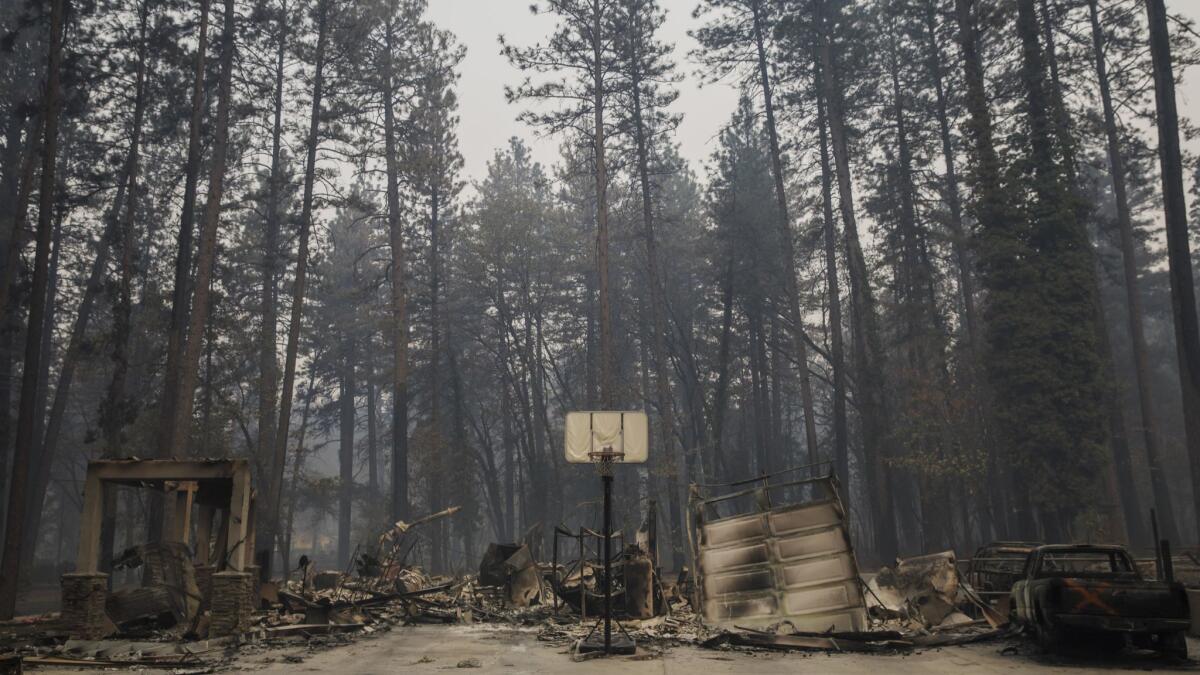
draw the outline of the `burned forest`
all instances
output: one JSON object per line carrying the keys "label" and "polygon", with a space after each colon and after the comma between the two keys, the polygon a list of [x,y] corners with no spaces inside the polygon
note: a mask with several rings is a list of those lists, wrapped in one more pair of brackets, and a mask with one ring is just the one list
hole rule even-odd
{"label": "burned forest", "polygon": [[1200,134],[1191,119],[1200,90],[1200,8],[1188,0],[5,0],[0,14],[0,669],[422,672],[454,667],[499,672],[986,672],[1074,667],[1190,669],[1200,655],[1200,260]]}

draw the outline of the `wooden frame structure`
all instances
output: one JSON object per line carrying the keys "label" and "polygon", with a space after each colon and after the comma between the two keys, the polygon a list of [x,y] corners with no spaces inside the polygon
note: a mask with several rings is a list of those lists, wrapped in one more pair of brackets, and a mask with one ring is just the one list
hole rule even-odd
{"label": "wooden frame structure", "polygon": [[[101,527],[104,518],[105,492],[107,487],[120,485],[166,491],[161,540],[189,543],[192,507],[197,505],[196,540],[196,564],[214,566],[218,569],[242,572],[253,564],[255,530],[253,516],[253,492],[249,463],[244,459],[185,460],[159,460],[120,459],[89,461],[84,489],[76,569],[78,573],[98,573]],[[218,511],[223,514],[216,539],[215,561],[213,557],[212,526]]]}

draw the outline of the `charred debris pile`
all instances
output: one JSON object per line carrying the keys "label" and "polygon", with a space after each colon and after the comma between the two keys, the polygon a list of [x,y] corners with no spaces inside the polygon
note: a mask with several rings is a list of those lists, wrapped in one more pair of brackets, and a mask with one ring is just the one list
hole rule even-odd
{"label": "charred debris pile", "polygon": [[[63,611],[40,617],[26,617],[0,625],[0,658],[7,664],[95,667],[211,667],[245,650],[304,644],[316,650],[401,626],[420,624],[481,624],[534,633],[546,644],[571,652],[593,630],[605,611],[602,533],[557,526],[548,539],[535,530],[523,542],[490,544],[475,575],[432,576],[407,560],[425,525],[456,512],[454,507],[409,523],[397,522],[366,551],[356,551],[349,570],[319,570],[306,559],[282,581],[262,582],[231,536],[254,540],[253,522],[239,524],[235,514],[214,528],[211,507],[197,526],[179,520],[193,505],[221,504],[220,513],[236,513],[244,466],[228,462],[182,467],[199,473],[201,481],[166,481],[167,522],[163,533],[179,540],[145,544],[117,554],[106,568],[140,578],[142,583],[109,591],[88,536],[82,537],[79,571],[63,577]],[[738,484],[691,487],[688,517],[691,568],[666,575],[657,563],[654,502],[633,542],[614,532],[612,569],[613,619],[650,654],[680,645],[722,649],[895,653],[1008,637],[1021,629],[1008,598],[1036,544],[1006,543],[983,548],[963,566],[950,551],[899,560],[866,579],[858,568],[836,479],[832,475],[788,480],[787,472]],[[157,465],[134,470],[140,483],[175,474]],[[88,475],[128,478],[129,465],[100,467]],[[240,503],[246,516],[253,493]],[[1186,556],[1173,567],[1188,568]]]}

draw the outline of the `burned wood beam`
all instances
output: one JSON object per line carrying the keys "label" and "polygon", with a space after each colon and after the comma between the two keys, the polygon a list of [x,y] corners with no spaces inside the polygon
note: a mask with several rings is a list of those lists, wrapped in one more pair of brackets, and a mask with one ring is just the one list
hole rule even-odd
{"label": "burned wood beam", "polygon": [[89,472],[94,470],[102,480],[117,483],[137,483],[155,481],[208,481],[234,478],[240,471],[249,471],[249,463],[243,459],[202,460],[165,460],[117,459],[115,460],[95,460],[89,463]]}

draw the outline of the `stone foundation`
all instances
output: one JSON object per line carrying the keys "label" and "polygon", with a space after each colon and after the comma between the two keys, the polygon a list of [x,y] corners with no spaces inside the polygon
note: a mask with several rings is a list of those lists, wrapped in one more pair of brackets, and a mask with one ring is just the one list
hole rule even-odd
{"label": "stone foundation", "polygon": [[251,575],[244,572],[224,571],[212,574],[211,622],[209,636],[214,637],[230,635],[242,632],[248,628],[253,609],[250,598],[253,588],[253,580]]}
{"label": "stone foundation", "polygon": [[102,638],[112,633],[114,628],[105,611],[107,596],[107,574],[99,573],[67,573],[61,577],[61,621],[64,629],[70,637],[90,640]]}
{"label": "stone foundation", "polygon": [[260,605],[261,584],[260,573],[260,565],[247,565],[243,571],[251,575],[252,582],[249,594],[249,600],[251,611],[257,610]]}

